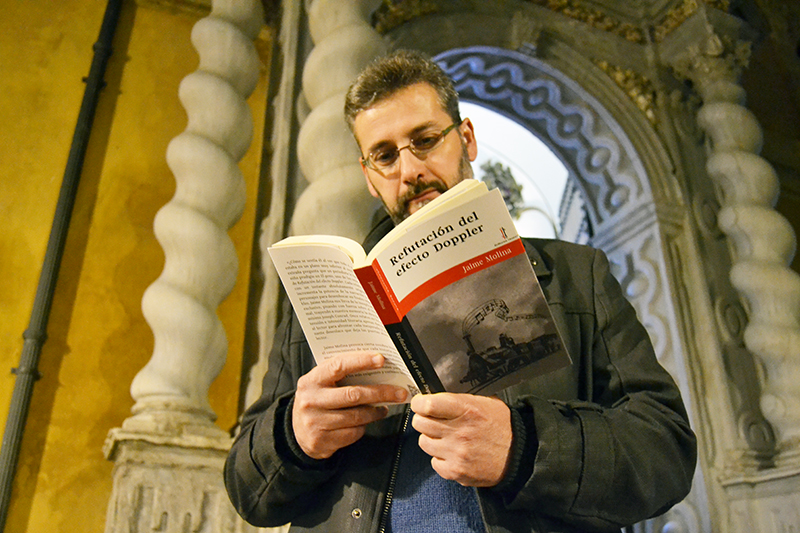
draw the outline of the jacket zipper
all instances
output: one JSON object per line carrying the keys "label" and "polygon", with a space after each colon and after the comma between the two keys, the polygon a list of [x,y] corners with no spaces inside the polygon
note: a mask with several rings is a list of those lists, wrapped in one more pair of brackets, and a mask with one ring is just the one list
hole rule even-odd
{"label": "jacket zipper", "polygon": [[393,498],[393,493],[395,486],[397,476],[399,469],[400,457],[403,446],[404,437],[410,418],[411,412],[407,405],[404,416],[398,444],[390,473],[390,478],[379,524],[378,533],[385,533],[387,523]]}

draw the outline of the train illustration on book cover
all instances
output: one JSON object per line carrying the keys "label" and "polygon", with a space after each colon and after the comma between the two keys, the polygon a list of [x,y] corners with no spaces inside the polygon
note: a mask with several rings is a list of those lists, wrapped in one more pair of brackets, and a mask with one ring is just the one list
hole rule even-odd
{"label": "train illustration on book cover", "polygon": [[468,372],[459,382],[463,384],[469,384],[471,388],[468,392],[473,393],[482,389],[511,372],[536,362],[562,349],[561,340],[557,333],[547,333],[532,339],[517,342],[509,335],[501,331],[498,336],[498,345],[477,351],[472,341],[472,331],[488,317],[493,315],[504,322],[537,320],[548,318],[539,314],[512,315],[506,303],[500,299],[492,299],[475,308],[467,314],[462,323],[462,337],[466,345],[466,354],[468,358]]}

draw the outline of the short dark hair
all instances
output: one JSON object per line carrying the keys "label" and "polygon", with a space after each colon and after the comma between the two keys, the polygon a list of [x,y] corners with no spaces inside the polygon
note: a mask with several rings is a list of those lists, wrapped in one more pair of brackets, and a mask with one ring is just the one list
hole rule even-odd
{"label": "short dark hair", "polygon": [[436,91],[443,109],[452,118],[454,123],[461,123],[458,102],[458,96],[452,81],[432,59],[421,52],[401,49],[375,60],[365,68],[350,87],[346,95],[344,110],[345,118],[352,132],[356,115],[404,88],[420,83],[427,83]]}

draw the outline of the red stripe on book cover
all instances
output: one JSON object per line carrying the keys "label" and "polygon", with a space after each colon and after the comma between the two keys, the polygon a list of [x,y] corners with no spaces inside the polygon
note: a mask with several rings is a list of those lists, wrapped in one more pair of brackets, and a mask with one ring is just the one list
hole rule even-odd
{"label": "red stripe on book cover", "polygon": [[453,267],[435,276],[412,291],[396,305],[398,317],[402,318],[416,305],[431,294],[459,280],[511,258],[526,253],[522,240],[518,238],[506,244]]}
{"label": "red stripe on book cover", "polygon": [[368,265],[355,269],[356,275],[384,325],[395,324],[401,321],[402,317],[397,311],[397,301],[395,296],[389,287],[384,275],[376,260],[372,265]]}

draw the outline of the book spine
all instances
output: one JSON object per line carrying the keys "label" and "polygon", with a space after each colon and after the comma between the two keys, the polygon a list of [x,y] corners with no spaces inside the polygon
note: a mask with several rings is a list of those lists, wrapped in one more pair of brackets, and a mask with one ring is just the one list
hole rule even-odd
{"label": "book spine", "polygon": [[398,313],[391,294],[387,292],[386,286],[382,282],[375,269],[375,265],[366,265],[366,266],[355,269],[355,273],[361,285],[384,325],[400,322],[400,316]]}
{"label": "book spine", "polygon": [[387,324],[386,329],[420,390],[425,393],[446,392],[432,364],[427,356],[411,326],[407,319],[403,319],[395,324]]}

